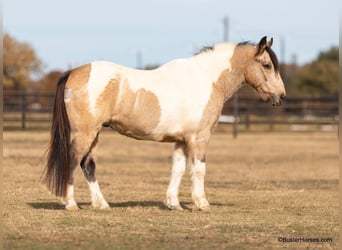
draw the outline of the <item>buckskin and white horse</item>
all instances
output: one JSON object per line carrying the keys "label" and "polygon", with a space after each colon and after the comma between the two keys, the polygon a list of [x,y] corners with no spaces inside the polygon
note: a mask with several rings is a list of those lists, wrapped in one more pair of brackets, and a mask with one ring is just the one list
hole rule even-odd
{"label": "buckskin and white horse", "polygon": [[175,143],[170,183],[167,190],[165,203],[168,208],[181,210],[178,195],[179,186],[186,167],[190,169],[192,184],[192,200],[199,210],[208,210],[210,206],[206,198],[204,187],[204,180],[206,169],[206,155],[207,145],[213,128],[217,123],[225,101],[231,97],[243,84],[250,84],[264,100],[272,99],[274,105],[279,105],[285,98],[285,89],[279,71],[279,65],[275,54],[271,48],[273,39],[268,41],[264,36],[257,45],[246,42],[235,44],[222,43],[207,49],[189,58],[173,60],[154,70],[139,70],[126,67],[106,61],[97,61],[79,67],[69,71],[59,80],[56,93],[48,154],[48,160],[43,179],[51,192],[62,199],[67,210],[79,210],[78,206],[74,199],[73,172],[79,163],[89,186],[93,207],[103,209],[110,208],[101,192],[95,173],[95,164],[93,150],[97,143],[99,134],[103,126],[109,126],[122,134],[136,139]]}

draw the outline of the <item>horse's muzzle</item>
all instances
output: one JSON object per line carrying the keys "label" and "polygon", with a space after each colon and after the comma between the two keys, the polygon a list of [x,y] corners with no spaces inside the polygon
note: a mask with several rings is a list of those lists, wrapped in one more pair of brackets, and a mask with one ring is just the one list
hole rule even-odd
{"label": "horse's muzzle", "polygon": [[280,97],[281,101],[285,102],[286,100],[286,95],[282,94],[281,95]]}
{"label": "horse's muzzle", "polygon": [[276,106],[281,106],[282,102],[285,102],[286,100],[286,95],[284,94],[279,95],[281,96],[276,96],[274,95],[272,96],[273,100],[273,104],[271,105]]}

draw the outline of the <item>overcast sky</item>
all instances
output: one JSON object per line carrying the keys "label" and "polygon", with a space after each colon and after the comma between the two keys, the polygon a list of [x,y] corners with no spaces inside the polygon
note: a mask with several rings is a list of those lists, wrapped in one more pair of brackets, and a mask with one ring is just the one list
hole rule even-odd
{"label": "overcast sky", "polygon": [[108,60],[128,66],[137,67],[137,51],[142,51],[142,57],[143,65],[164,63],[175,58],[191,56],[197,49],[204,45],[210,45],[223,40],[223,16],[229,16],[229,40],[233,42],[248,40],[258,42],[263,35],[274,37],[274,49],[280,60],[280,41],[282,37],[285,42],[285,61],[290,62],[295,54],[299,64],[303,64],[314,59],[319,52],[338,45],[340,4],[338,0],[321,1],[305,0],[288,0],[284,1],[264,0],[171,0],[167,1],[157,0],[95,0],[60,0],[56,1],[40,0],[4,0],[3,30],[21,41],[30,43],[47,66],[46,70],[63,70],[96,60]]}

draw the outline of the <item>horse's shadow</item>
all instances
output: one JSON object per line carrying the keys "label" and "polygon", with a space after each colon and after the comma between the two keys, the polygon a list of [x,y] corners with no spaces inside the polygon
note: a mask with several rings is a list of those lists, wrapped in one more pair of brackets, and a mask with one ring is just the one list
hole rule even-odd
{"label": "horse's shadow", "polygon": [[[111,209],[112,208],[121,208],[144,207],[148,207],[152,208],[155,207],[161,210],[169,210],[163,202],[159,201],[128,201],[124,202],[110,202],[108,203]],[[58,202],[29,202],[28,205],[35,209],[57,210],[64,210],[65,206],[62,204]],[[181,206],[186,210],[193,210],[193,206],[191,202],[181,202]],[[79,202],[78,204],[81,210],[87,207],[91,207],[91,203],[89,202]],[[224,204],[218,203],[211,203],[211,205],[218,206],[224,206]]]}
{"label": "horse's shadow", "polygon": [[56,202],[28,202],[27,205],[28,205],[34,209],[38,209],[55,210],[61,210],[65,209],[65,206],[63,204]]}
{"label": "horse's shadow", "polygon": [[[168,209],[164,203],[160,201],[127,201],[125,202],[110,202],[108,203],[111,209],[112,208],[119,208],[140,207],[151,207],[149,208],[155,207],[162,210],[168,210]],[[57,210],[64,210],[65,206],[62,204],[58,202],[29,202],[28,205],[35,209]],[[92,207],[90,202],[79,202],[78,205],[81,209],[88,207]],[[187,206],[191,203],[189,202],[185,202],[180,204],[186,209],[190,209]]]}
{"label": "horse's shadow", "polygon": [[125,202],[119,202],[113,203],[115,202],[110,202],[108,203],[111,208],[116,208],[141,207],[156,207],[160,209],[167,209],[163,202],[159,201],[129,201]]}

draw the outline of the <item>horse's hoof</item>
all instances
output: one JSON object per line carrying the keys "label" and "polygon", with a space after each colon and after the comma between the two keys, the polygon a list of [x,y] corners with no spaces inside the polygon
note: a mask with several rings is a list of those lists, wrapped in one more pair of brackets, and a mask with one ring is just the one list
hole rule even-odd
{"label": "horse's hoof", "polygon": [[101,202],[102,201],[96,201],[94,202],[94,200],[92,203],[92,207],[98,209],[105,210],[109,210],[110,208],[109,204],[105,201]]}
{"label": "horse's hoof", "polygon": [[210,211],[210,205],[204,205],[206,206],[199,207],[199,210],[206,212]]}
{"label": "horse's hoof", "polygon": [[183,211],[184,209],[179,205],[175,206],[173,206],[169,207],[170,210],[174,210]]}
{"label": "horse's hoof", "polygon": [[171,210],[183,211],[184,209],[179,205],[177,206],[169,206],[167,207]]}
{"label": "horse's hoof", "polygon": [[66,206],[66,210],[71,211],[78,211],[81,209],[75,204],[71,204],[73,205]]}
{"label": "horse's hoof", "polygon": [[107,204],[105,205],[103,205],[98,208],[101,210],[110,210],[111,209],[109,205]]}
{"label": "horse's hoof", "polygon": [[166,205],[168,209],[173,210],[183,211],[184,209],[179,205],[181,204],[175,204],[165,203],[165,205]]}
{"label": "horse's hoof", "polygon": [[208,201],[206,201],[208,200],[204,198],[200,198],[198,199],[194,198],[193,200],[197,208],[202,211],[209,211],[210,209],[210,205]]}

